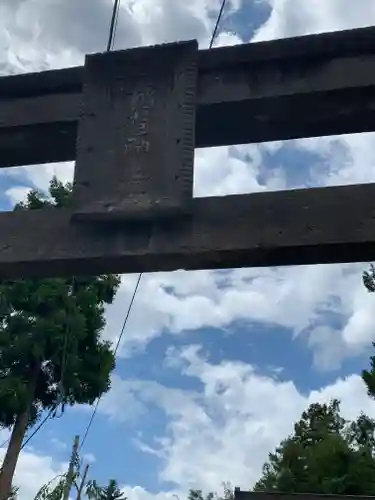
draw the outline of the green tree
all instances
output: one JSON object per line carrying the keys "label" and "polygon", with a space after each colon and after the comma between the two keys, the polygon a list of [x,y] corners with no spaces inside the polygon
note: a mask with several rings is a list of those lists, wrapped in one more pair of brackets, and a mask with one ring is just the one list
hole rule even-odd
{"label": "green tree", "polygon": [[211,492],[205,495],[202,490],[196,489],[190,489],[188,495],[187,500],[213,500],[214,498],[214,493]]}
{"label": "green tree", "polygon": [[87,471],[86,468],[83,477],[79,472],[81,464],[78,451],[79,438],[77,435],[73,442],[73,446],[68,467],[68,471],[64,474],[60,474],[51,479],[48,483],[42,486],[34,498],[34,500],[61,500],[65,498],[69,498],[72,486],[75,486],[77,490],[77,500],[79,499],[82,490],[81,485],[77,485],[77,479],[82,477],[82,481],[83,486],[86,478]]}
{"label": "green tree", "polygon": [[[369,370],[362,370],[362,378],[367,388],[368,393],[371,397],[375,398],[375,356],[370,356],[370,366]],[[374,265],[371,265],[369,271],[365,271],[363,274],[363,282],[365,286],[369,293],[375,293],[375,269]],[[373,343],[373,347],[375,347],[375,343]]]}
{"label": "green tree", "polygon": [[362,414],[356,421],[348,422],[340,416],[340,404],[338,400],[333,400],[328,404],[312,404],[302,415],[301,419],[295,424],[293,434],[281,442],[275,452],[270,454],[268,461],[264,466],[262,476],[255,486],[254,490],[263,491],[274,491],[304,493],[319,493],[351,495],[375,495],[375,452],[374,439],[375,421]]}
{"label": "green tree", "polygon": [[18,494],[19,488],[17,487],[12,486],[11,489],[11,491],[9,495],[7,500],[17,500],[18,498]]}
{"label": "green tree", "polygon": [[45,485],[42,486],[33,500],[61,500],[63,496],[66,479],[66,475],[61,475],[63,476],[58,476]]}
{"label": "green tree", "polygon": [[[0,500],[5,500],[8,496],[21,447],[27,429],[39,419],[43,411],[52,409],[57,405],[91,404],[110,387],[110,373],[114,367],[115,359],[109,343],[100,339],[100,335],[105,324],[105,306],[113,301],[120,282],[117,275],[101,275],[90,277],[69,277],[49,279],[22,279],[0,282],[0,426],[13,429],[0,476]],[[32,210],[47,207],[54,210],[70,205],[72,197],[72,186],[53,179],[49,188],[50,197],[45,197],[35,191],[30,192],[26,202],[17,206],[15,210]]]}
{"label": "green tree", "polygon": [[232,485],[228,482],[223,482],[222,485],[223,489],[223,493],[219,495],[219,494],[215,492],[211,492],[204,494],[202,490],[196,489],[190,489],[188,495],[187,499],[190,500],[234,500],[234,493]]}
{"label": "green tree", "polygon": [[114,479],[111,479],[106,487],[102,487],[98,485],[96,481],[90,481],[87,486],[86,491],[87,496],[91,500],[127,500],[127,498],[124,494],[120,489],[117,483]]}

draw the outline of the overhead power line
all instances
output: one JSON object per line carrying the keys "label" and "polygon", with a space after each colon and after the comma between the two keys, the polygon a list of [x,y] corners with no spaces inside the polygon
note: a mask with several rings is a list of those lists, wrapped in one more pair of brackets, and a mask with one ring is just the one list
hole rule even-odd
{"label": "overhead power line", "polygon": [[120,4],[120,0],[115,0],[114,3],[113,7],[111,20],[109,34],[107,45],[107,51],[111,51],[113,47],[116,32],[117,24],[118,17]]}
{"label": "overhead power line", "polygon": [[[120,5],[120,0],[115,0],[114,2],[111,19],[109,34],[107,46],[107,51],[111,51],[113,48],[117,25]],[[128,319],[130,315],[143,273],[140,273],[136,283],[130,303],[122,325],[121,331],[113,354],[116,356]],[[224,11],[226,3],[226,0],[222,0],[221,6],[218,15],[210,41],[209,47],[211,50],[219,30],[220,24]],[[80,450],[81,450],[88,436],[97,412],[102,396],[100,396],[97,400],[80,446]],[[43,426],[51,416],[56,407],[55,406],[47,415],[41,423],[29,437],[25,441],[22,446],[23,449],[28,443]]]}
{"label": "overhead power line", "polygon": [[[108,40],[107,47],[107,51],[110,51],[113,47],[116,31],[120,4],[120,0],[115,0],[113,7],[111,20]],[[22,445],[21,451],[30,441],[42,428],[55,412],[59,404],[58,402],[51,409],[42,421],[26,439]],[[142,274],[140,274],[132,297],[128,311],[126,315],[118,341],[115,350],[115,354],[116,354],[125,328],[135,297]],[[96,413],[100,398],[99,398],[94,409],[94,411],[88,426],[83,440],[80,447],[82,447],[87,436]],[[0,445],[1,448],[8,444],[10,437]],[[62,358],[66,358],[66,353],[65,351]],[[66,350],[66,344],[63,349]]]}
{"label": "overhead power line", "polygon": [[[29,442],[45,424],[51,416],[52,414],[56,409],[58,405],[54,405],[42,421],[34,431],[28,436],[24,442],[21,447],[21,450],[23,450]],[[7,438],[2,444],[1,442],[0,448],[2,448],[8,444],[11,438]],[[2,471],[3,465],[0,468],[0,472]]]}
{"label": "overhead power line", "polygon": [[[116,356],[123,335],[129,318],[140,283],[142,276],[142,272],[138,277],[127,311],[122,326],[114,351],[114,355]],[[98,409],[99,404],[101,400],[102,394],[97,400],[89,422],[86,429],[84,436],[81,442],[80,449],[81,450],[85,442],[91,428]]]}
{"label": "overhead power line", "polygon": [[[109,37],[107,47],[107,51],[112,50],[113,46],[119,10],[120,0],[115,0],[111,20]],[[125,329],[140,283],[142,277],[142,273],[140,273],[136,283],[134,291],[126,314],[124,319],[119,337],[115,348],[114,353],[116,355]],[[209,48],[212,49],[213,44],[217,35],[224,10],[226,4],[226,0],[222,0],[222,2],[214,28],[211,38]],[[81,450],[86,440],[91,428],[97,412],[102,396],[100,396],[97,400],[80,446],[80,450]]]}
{"label": "overhead power line", "polygon": [[27,438],[24,442],[21,447],[21,450],[25,448],[25,447],[29,442],[39,431],[45,424],[52,415],[53,413],[56,409],[58,405],[54,405],[42,421],[36,428]]}
{"label": "overhead power line", "polygon": [[[107,52],[111,51],[113,48],[115,37],[118,19],[120,3],[120,0],[115,0],[113,7],[111,20],[108,40],[107,47]],[[115,347],[114,354],[116,356],[127,322],[132,308],[142,275],[141,273],[138,278],[127,312],[124,319],[119,337],[117,343]],[[101,395],[96,402],[91,416],[85,431],[85,433],[81,442],[79,450],[81,450],[87,438],[98,410],[98,407],[102,397]]]}
{"label": "overhead power line", "polygon": [[[118,19],[120,4],[120,0],[115,0],[113,7],[110,25],[109,34],[107,45],[107,51],[111,51],[113,48],[115,38]],[[125,328],[132,309],[142,276],[142,273],[140,273],[126,314],[124,319],[119,337],[115,347],[114,354],[116,356]],[[22,445],[21,449],[23,449],[30,441],[41,429],[53,414],[59,405],[55,404],[45,417],[32,433],[27,438]],[[209,47],[211,50],[219,30],[220,24],[226,4],[226,0],[222,0],[221,6],[217,18],[210,41]],[[81,442],[80,449],[82,448],[86,440],[96,415],[101,398],[101,395],[97,400],[83,438]],[[9,441],[9,438],[0,445],[0,448],[4,447]]]}
{"label": "overhead power line", "polygon": [[213,45],[214,42],[218,33],[220,24],[224,11],[226,3],[226,0],[222,0],[221,6],[219,11],[218,15],[214,28],[211,38],[209,46],[209,49],[212,49]]}

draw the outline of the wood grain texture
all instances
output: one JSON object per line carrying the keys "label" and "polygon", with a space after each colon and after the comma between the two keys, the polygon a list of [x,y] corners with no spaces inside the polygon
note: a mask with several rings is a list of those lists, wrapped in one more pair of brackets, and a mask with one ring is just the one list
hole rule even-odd
{"label": "wood grain texture", "polygon": [[[375,131],[375,28],[363,28],[353,30],[219,48],[209,51],[199,51],[198,59],[197,113],[195,143],[196,148],[351,133]],[[0,167],[49,162],[74,160],[78,119],[80,115],[83,68],[68,69],[0,78]],[[53,147],[40,147],[46,135]],[[18,147],[22,141],[23,151]]]}
{"label": "wood grain texture", "polygon": [[190,269],[209,269],[368,261],[375,256],[375,184],[313,189],[194,199],[192,216],[174,222],[101,225],[74,224],[71,220],[72,212],[67,210],[48,210],[0,213],[0,278],[81,274],[93,274],[109,272],[133,273]]}
{"label": "wood grain texture", "polygon": [[189,209],[193,194],[193,178],[198,44],[194,42],[182,42],[89,56],[86,60],[83,93],[83,112],[79,124],[74,189],[74,194],[77,216],[86,220],[102,219],[111,220],[115,216],[124,220],[174,216]]}

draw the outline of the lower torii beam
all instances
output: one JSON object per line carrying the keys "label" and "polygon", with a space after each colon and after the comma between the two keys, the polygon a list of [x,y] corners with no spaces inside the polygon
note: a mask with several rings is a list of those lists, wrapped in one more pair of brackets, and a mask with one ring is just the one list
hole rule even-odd
{"label": "lower torii beam", "polygon": [[357,499],[364,500],[374,500],[375,496],[355,495],[322,494],[312,493],[290,493],[280,492],[252,491],[245,491],[235,487],[234,494],[234,500],[353,500]]}
{"label": "lower torii beam", "polygon": [[191,216],[173,221],[154,221],[110,227],[106,225],[75,224],[71,222],[72,210],[58,209],[0,213],[0,278],[33,277],[49,277],[63,275],[87,275],[111,272],[127,273],[165,271],[181,269],[210,269],[369,261],[375,256],[375,184],[285,191],[269,193],[193,199]]}

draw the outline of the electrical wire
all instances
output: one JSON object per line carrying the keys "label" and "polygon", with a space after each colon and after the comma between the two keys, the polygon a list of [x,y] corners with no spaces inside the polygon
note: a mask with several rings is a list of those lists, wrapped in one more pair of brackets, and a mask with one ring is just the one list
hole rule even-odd
{"label": "electrical wire", "polygon": [[[115,0],[112,13],[109,36],[107,46],[107,51],[112,50],[114,42],[117,27],[120,3],[120,0]],[[122,337],[132,308],[142,275],[141,273],[138,278],[122,327],[114,352],[114,355],[116,355]],[[22,445],[21,450],[25,448],[30,441],[40,430],[53,415],[56,411],[60,403],[56,403],[51,409],[42,421],[26,439]],[[97,401],[83,439],[80,446],[80,450],[81,450],[90,430],[98,408],[101,397],[100,396]],[[63,365],[65,364],[66,360],[67,339],[66,337],[63,351]],[[0,446],[2,448],[8,444],[11,438],[7,438]],[[65,370],[64,366],[62,366],[62,370]],[[61,382],[63,384],[63,374]],[[1,465],[0,472],[2,469]]]}
{"label": "electrical wire", "polygon": [[[61,370],[60,381],[58,385],[58,398],[51,416],[53,418],[60,418],[63,416],[65,409],[65,391],[64,386],[65,376],[65,372],[67,364],[68,340],[71,330],[69,328],[65,335],[63,349],[62,353]],[[58,408],[61,403],[61,412],[59,416],[57,414]]]}
{"label": "electrical wire", "polygon": [[[120,3],[120,0],[115,0],[111,20],[109,37],[107,47],[107,51],[112,50],[117,26]],[[124,319],[119,337],[115,347],[114,354],[116,356],[124,331],[132,309],[142,276],[141,272],[138,278],[136,284],[126,315]],[[27,438],[21,447],[21,451],[46,423],[56,409],[58,405],[55,405],[38,426]],[[214,28],[210,42],[209,47],[211,49],[216,38],[225,6],[227,0],[222,0],[222,2]],[[97,400],[89,422],[86,429],[83,439],[80,446],[80,450],[81,450],[87,438],[97,412],[102,395]],[[0,447],[1,448],[9,442],[9,437]]]}
{"label": "electrical wire", "polygon": [[56,409],[58,405],[54,405],[49,412],[42,421],[36,428],[27,438],[24,442],[21,447],[21,450],[25,448],[25,447],[29,442],[45,424],[51,416]]}
{"label": "electrical wire", "polygon": [[[123,322],[119,337],[116,344],[114,351],[114,355],[116,356],[122,338],[132,309],[142,276],[142,273],[140,273],[137,280],[126,315]],[[21,446],[21,451],[47,422],[57,408],[58,404],[55,404],[51,409],[42,421],[37,427],[27,438]],[[81,443],[79,450],[81,450],[85,442],[92,425],[102,396],[100,396],[97,400],[96,404],[85,432],[84,437]],[[7,438],[0,446],[1,449],[9,442],[10,438]]]}
{"label": "electrical wire", "polygon": [[[111,51],[113,47],[116,31],[118,19],[120,3],[120,0],[115,0],[112,13],[109,35],[107,46],[107,51]],[[126,325],[132,309],[142,276],[142,273],[140,273],[126,314],[124,319],[119,337],[115,347],[114,354],[116,356]],[[37,427],[27,438],[21,446],[21,450],[25,448],[30,441],[39,431],[45,424],[57,409],[58,405],[57,403],[49,412]],[[212,49],[220,24],[221,19],[226,5],[226,0],[222,0],[221,5],[209,45],[209,49]],[[89,422],[79,449],[81,450],[87,438],[97,412],[102,395],[97,400]],[[10,438],[9,438],[0,445],[1,449],[9,442]]]}
{"label": "electrical wire", "polygon": [[[59,401],[55,403],[48,413],[42,421],[35,429],[26,439],[21,446],[20,450],[23,450],[25,447],[29,442],[45,424],[55,413],[59,405]],[[9,436],[2,444],[1,442],[0,448],[2,448],[8,444],[10,440]],[[63,364],[67,363],[66,362],[66,353],[63,353]],[[66,348],[67,340],[64,344],[64,350],[66,350]],[[63,365],[62,370],[66,369]],[[1,465],[0,470],[1,471],[2,470],[2,466]]]}
{"label": "electrical wire", "polygon": [[7,445],[9,443],[10,439],[10,437],[8,437],[2,444],[1,442],[0,449]]}
{"label": "electrical wire", "polygon": [[[112,13],[110,28],[110,30],[107,47],[107,51],[110,51],[113,47],[114,40],[117,26],[120,4],[120,0],[115,0]],[[132,308],[142,275],[142,272],[138,278],[134,292],[126,315],[122,327],[119,338],[114,351],[114,355],[116,355],[122,337]],[[21,447],[21,451],[39,431],[52,416],[57,409],[58,403],[53,406],[49,412],[38,426],[27,438]],[[80,448],[81,449],[86,439],[93,422],[101,397],[99,397],[88,425],[83,439]],[[63,360],[64,365],[66,361],[66,357],[67,337],[64,347]],[[0,447],[1,448],[9,442],[9,437]]]}
{"label": "electrical wire", "polygon": [[[111,21],[109,38],[107,47],[107,51],[112,50],[117,23],[120,0],[115,0],[113,10]],[[126,326],[134,301],[140,282],[143,273],[140,273],[128,308],[116,346],[113,354],[116,356],[118,348]],[[212,49],[213,44],[217,35],[221,20],[226,4],[226,0],[222,0],[222,2],[214,28],[210,42],[209,49]],[[81,450],[87,438],[89,432],[91,428],[98,409],[98,408],[102,395],[97,400],[83,438],[79,450]]]}
{"label": "electrical wire", "polygon": [[[111,19],[108,41],[107,46],[107,52],[111,51],[113,48],[119,14],[120,0],[115,0],[114,2]],[[140,282],[142,277],[142,273],[140,273],[138,278],[136,284],[128,309],[124,319],[119,337],[116,345],[114,351],[114,355],[116,356],[127,322],[131,311]],[[92,414],[89,421],[83,438],[79,448],[80,452],[86,440],[95,418],[102,395],[97,399]]]}
{"label": "electrical wire", "polygon": [[[55,410],[57,405],[55,405],[43,420],[33,432],[30,436],[27,437],[26,441],[22,444],[21,449],[22,450],[28,443],[32,438],[42,427],[47,421]],[[10,437],[0,444],[0,448],[2,448],[8,444],[10,440]]]}
{"label": "electrical wire", "polygon": [[[115,0],[112,13],[109,36],[107,46],[107,51],[110,51],[113,47],[114,40],[117,26],[120,4],[120,0]],[[40,424],[37,427],[26,439],[22,445],[21,450],[23,449],[53,415],[56,411],[60,403],[56,403],[51,409]],[[117,352],[121,338],[135,298],[136,291],[137,291],[142,274],[140,274],[137,283],[128,312],[125,319],[118,342],[115,349],[115,354]],[[99,398],[95,407],[93,414],[81,445],[82,447],[94,419],[100,399]],[[64,345],[62,373],[65,368],[64,364],[66,363],[67,337],[66,337]],[[7,438],[0,446],[1,449],[8,444],[11,438]],[[63,373],[61,379],[61,384],[63,384]]]}
{"label": "electrical wire", "polygon": [[[140,273],[137,280],[127,311],[122,326],[114,351],[114,356],[116,356],[123,335],[129,318],[140,283],[142,277],[142,273]],[[102,394],[97,400],[89,422],[86,429],[85,433],[80,445],[79,451],[81,450],[85,442],[91,428],[98,409],[98,407],[102,397]]]}
{"label": "electrical wire", "polygon": [[[110,51],[113,47],[114,38],[118,19],[120,0],[115,0],[111,20],[109,37],[107,47],[107,51]],[[128,308],[117,343],[113,354],[116,356],[120,343],[122,337],[133,305],[142,276],[142,273],[140,273]],[[223,15],[226,3],[226,0],[222,0],[222,2],[214,28],[210,42],[209,49],[212,49],[213,44],[217,35],[221,19]],[[80,452],[86,440],[95,418],[102,395],[97,400],[80,446],[79,450]]]}
{"label": "electrical wire", "polygon": [[226,2],[226,0],[222,0],[222,2],[218,15],[209,45],[209,49],[212,49],[213,45],[214,42],[217,35],[220,24],[221,19],[225,8]]}
{"label": "electrical wire", "polygon": [[120,0],[115,0],[114,2],[111,20],[110,27],[109,36],[107,46],[107,52],[111,50],[112,50],[116,31],[118,16],[120,4]]}
{"label": "electrical wire", "polygon": [[113,42],[112,40],[111,50],[115,49],[114,48],[114,44],[116,32],[118,23],[119,13],[119,9],[120,3],[118,3],[118,6],[115,20],[113,36]]}
{"label": "electrical wire", "polygon": [[[26,439],[23,443],[20,449],[21,451],[45,424],[50,418],[60,418],[56,416],[56,412],[61,401],[62,404],[62,413],[64,412],[63,389],[64,372],[66,367],[67,357],[68,333],[65,337],[62,358],[62,371],[60,383],[60,397],[57,402],[56,402],[42,421],[35,429]],[[9,438],[1,444],[0,448],[2,448],[9,443],[10,439]]]}
{"label": "electrical wire", "polygon": [[[68,338],[68,334],[65,336],[62,357],[61,377],[59,385],[60,397],[50,410],[41,423],[37,427],[26,439],[19,450],[22,450],[43,426],[44,426],[48,419],[56,417],[56,412],[61,401],[62,404],[62,413],[64,412],[63,387],[64,374],[66,366],[67,360],[67,352]],[[10,440],[9,436],[0,446],[1,449],[8,444]],[[1,465],[0,472],[2,469]]]}
{"label": "electrical wire", "polygon": [[[58,405],[54,405],[46,416],[43,420],[38,426],[26,439],[22,445],[20,449],[20,451],[24,449],[29,442],[35,435],[45,424],[51,416],[54,411],[56,410],[57,406]],[[0,446],[0,448],[2,448],[8,444],[10,440],[10,437],[4,441]],[[0,472],[2,471],[3,467],[3,463],[0,468]]]}

